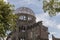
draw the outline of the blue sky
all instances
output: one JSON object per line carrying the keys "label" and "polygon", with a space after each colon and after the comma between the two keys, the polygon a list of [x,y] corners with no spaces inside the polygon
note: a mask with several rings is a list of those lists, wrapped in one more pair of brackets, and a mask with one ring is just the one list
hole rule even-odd
{"label": "blue sky", "polygon": [[42,8],[43,6],[43,0],[38,1],[40,0],[5,0],[6,2],[10,2],[10,4],[14,4],[15,5],[15,9],[21,7],[26,7],[31,8],[34,12],[36,16],[37,20],[36,18],[36,21],[43,21],[43,25],[47,26],[48,28],[49,33],[50,31],[49,40],[51,40],[51,35],[54,34],[54,36],[59,38],[60,36],[60,13],[55,16],[51,17],[49,16],[47,12],[45,13],[44,13]]}

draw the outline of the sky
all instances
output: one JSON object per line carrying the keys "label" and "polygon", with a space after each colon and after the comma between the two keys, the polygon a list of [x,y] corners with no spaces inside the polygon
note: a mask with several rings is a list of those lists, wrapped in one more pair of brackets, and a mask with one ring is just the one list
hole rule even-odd
{"label": "sky", "polygon": [[59,12],[56,16],[50,17],[47,12],[45,14],[44,12],[42,8],[43,8],[43,0],[5,0],[5,1],[10,3],[11,4],[15,5],[15,9],[19,8],[20,7],[27,7],[33,10],[36,16],[36,21],[38,22],[39,21],[43,21],[43,25],[47,26],[48,28],[49,33],[50,32],[49,36],[49,40],[53,40],[51,39],[52,33],[55,37],[59,38],[60,36],[60,14]]}

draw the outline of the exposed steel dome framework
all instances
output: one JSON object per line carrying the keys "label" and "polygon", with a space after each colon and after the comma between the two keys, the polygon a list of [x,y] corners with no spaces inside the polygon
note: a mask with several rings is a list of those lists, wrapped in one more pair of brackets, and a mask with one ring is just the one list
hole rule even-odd
{"label": "exposed steel dome framework", "polygon": [[34,12],[29,8],[25,7],[19,7],[21,8],[17,8],[15,12],[17,15],[18,13],[29,14],[35,16]]}
{"label": "exposed steel dome framework", "polygon": [[35,23],[36,22],[36,18],[34,13],[30,8],[24,7],[19,7],[21,8],[17,8],[15,11],[15,15],[16,13],[19,17],[18,22],[19,25],[21,22],[21,25],[31,25]]}

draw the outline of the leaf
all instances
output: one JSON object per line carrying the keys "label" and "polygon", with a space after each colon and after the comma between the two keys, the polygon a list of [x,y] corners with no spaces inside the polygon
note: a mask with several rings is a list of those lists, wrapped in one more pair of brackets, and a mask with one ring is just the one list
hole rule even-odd
{"label": "leaf", "polygon": [[47,13],[51,16],[55,16],[59,11],[60,13],[60,1],[56,0],[49,0],[49,2],[45,0],[43,2],[43,8],[44,12],[49,12]]}
{"label": "leaf", "polygon": [[[15,14],[13,14],[14,9],[13,8],[14,8],[13,5],[10,4],[8,3],[6,3],[3,0],[0,0],[0,37],[5,37],[6,36],[6,32],[7,30],[11,30],[11,31],[14,30],[15,27],[16,27],[16,18],[18,17]],[[11,30],[11,29],[13,29]]]}

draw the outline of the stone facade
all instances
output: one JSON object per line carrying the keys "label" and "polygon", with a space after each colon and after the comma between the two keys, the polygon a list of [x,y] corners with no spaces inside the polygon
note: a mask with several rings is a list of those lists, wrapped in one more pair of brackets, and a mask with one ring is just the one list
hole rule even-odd
{"label": "stone facade", "polygon": [[45,27],[42,23],[42,21],[36,22],[36,18],[33,11],[30,9],[26,7],[20,7],[22,8],[18,8],[15,12],[17,16],[18,15],[19,16],[17,20],[17,25],[16,30],[12,32],[8,35],[7,40],[50,40],[48,38],[49,32],[48,31],[48,27]]}

